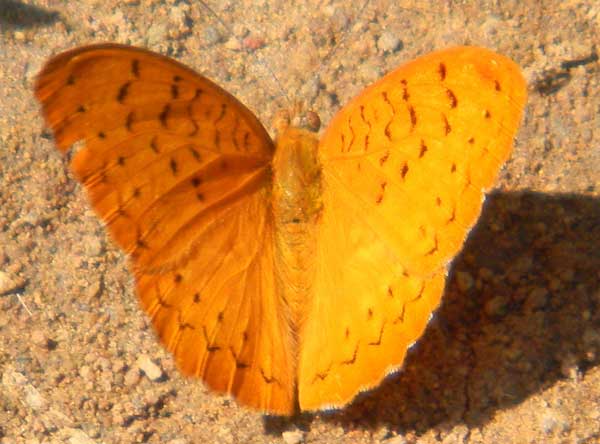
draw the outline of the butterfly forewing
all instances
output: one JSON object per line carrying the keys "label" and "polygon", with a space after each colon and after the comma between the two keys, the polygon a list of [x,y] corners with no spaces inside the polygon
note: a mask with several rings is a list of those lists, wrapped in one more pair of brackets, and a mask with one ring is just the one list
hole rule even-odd
{"label": "butterfly forewing", "polygon": [[521,117],[526,96],[526,86],[517,66],[509,59],[482,48],[460,47],[427,55],[399,68],[368,88],[339,112],[325,132],[319,146],[323,171],[323,213],[319,230],[315,294],[302,340],[299,376],[300,406],[305,409],[344,405],[360,391],[377,385],[385,375],[400,366],[407,348],[420,336],[443,291],[448,262],[456,255],[480,213],[484,192],[492,185],[503,162],[507,159]]}
{"label": "butterfly forewing", "polygon": [[273,279],[272,217],[269,204],[269,171],[274,145],[261,124],[251,112],[221,88],[177,62],[149,51],[117,45],[95,45],[66,52],[49,61],[38,77],[36,94],[60,150],[65,153],[73,143],[82,139],[86,146],[74,154],[71,165],[76,176],[85,185],[94,208],[106,223],[115,241],[131,256],[140,298],[161,338],[185,373],[200,376],[215,390],[231,393],[244,403],[267,412],[289,413],[293,406],[294,375],[287,318]]}

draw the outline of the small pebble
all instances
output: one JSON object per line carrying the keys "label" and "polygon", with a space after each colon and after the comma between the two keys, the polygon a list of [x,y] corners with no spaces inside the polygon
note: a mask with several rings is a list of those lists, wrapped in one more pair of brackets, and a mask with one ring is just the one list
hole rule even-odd
{"label": "small pebble", "polygon": [[148,46],[152,47],[166,40],[167,28],[166,24],[162,23],[153,23],[148,29],[146,34],[148,43]]}
{"label": "small pebble", "polygon": [[506,312],[507,308],[507,302],[508,302],[506,298],[502,296],[496,296],[491,299],[487,301],[484,307],[484,310],[487,315],[491,317],[503,316]]}
{"label": "small pebble", "polygon": [[265,46],[265,44],[264,40],[256,37],[252,37],[250,36],[243,39],[242,44],[245,49],[254,50],[256,50]]}
{"label": "small pebble", "polygon": [[87,365],[83,365],[79,370],[79,374],[83,379],[87,380],[91,380],[93,376],[93,373],[91,367]]}
{"label": "small pebble", "polygon": [[572,380],[575,381],[579,380],[581,376],[577,357],[571,353],[567,353],[560,357],[561,365],[561,372],[563,376]]}
{"label": "small pebble", "polygon": [[108,391],[112,385],[112,384],[114,380],[114,376],[112,372],[110,371],[104,371],[100,373],[99,379],[99,383]]}
{"label": "small pebble", "polygon": [[85,300],[89,303],[98,298],[101,294],[103,290],[103,284],[101,280],[98,280],[93,283],[87,288],[86,293]]}
{"label": "small pebble", "polygon": [[239,41],[235,38],[232,37],[224,44],[225,48],[229,49],[230,50],[237,51],[241,50],[242,46]]}
{"label": "small pebble", "polygon": [[9,294],[7,293],[13,292],[17,290],[23,286],[23,282],[21,280],[14,277],[8,273],[0,271],[0,295]]}
{"label": "small pebble", "polygon": [[548,410],[544,415],[541,421],[542,430],[547,434],[566,432],[571,428],[571,426],[567,418],[562,414],[553,410]]}
{"label": "small pebble", "polygon": [[445,444],[462,443],[467,442],[467,438],[470,433],[468,428],[464,425],[456,425],[444,438],[441,444]]}
{"label": "small pebble", "polygon": [[126,370],[126,364],[124,360],[120,358],[115,358],[112,362],[111,368],[113,373],[119,373]]}
{"label": "small pebble", "polygon": [[211,46],[215,45],[221,41],[222,37],[217,28],[216,28],[212,26],[207,26],[203,31],[204,40],[207,46]]}
{"label": "small pebble", "polygon": [[34,386],[28,384],[24,386],[25,396],[25,400],[28,406],[32,409],[37,411],[41,409],[46,405],[46,401],[40,393]]}
{"label": "small pebble", "polygon": [[292,431],[287,431],[282,433],[282,437],[285,443],[288,444],[300,444],[304,442],[304,434],[302,431],[298,430],[294,430]]}
{"label": "small pebble", "polygon": [[474,280],[470,273],[461,271],[457,271],[456,274],[456,282],[458,287],[461,292],[466,292],[472,288],[474,284]]}
{"label": "small pebble", "polygon": [[380,52],[394,52],[402,49],[403,45],[401,40],[394,34],[386,31],[382,33],[377,42],[377,46]]}
{"label": "small pebble", "polygon": [[31,332],[30,338],[32,343],[39,347],[46,347],[48,343],[48,341],[47,337],[43,331],[39,330],[35,330]]}
{"label": "small pebble", "polygon": [[124,384],[129,387],[131,387],[137,384],[140,378],[139,368],[132,368],[127,371],[124,378]]}
{"label": "small pebble", "polygon": [[160,367],[153,362],[148,355],[144,354],[139,356],[136,362],[136,366],[152,381],[156,381],[161,378],[163,373]]}

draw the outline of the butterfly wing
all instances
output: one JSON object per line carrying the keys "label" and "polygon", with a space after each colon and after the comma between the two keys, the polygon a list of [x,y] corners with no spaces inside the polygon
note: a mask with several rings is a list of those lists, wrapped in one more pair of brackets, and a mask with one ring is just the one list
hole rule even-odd
{"label": "butterfly wing", "polygon": [[73,143],[84,140],[85,145],[72,155],[71,168],[86,188],[97,214],[105,221],[114,240],[132,258],[139,296],[165,346],[174,353],[177,363],[186,374],[202,377],[212,389],[233,394],[243,403],[269,412],[288,413],[293,407],[294,367],[289,353],[291,341],[285,307],[276,290],[273,274],[272,219],[269,201],[270,163],[275,147],[257,118],[232,96],[202,76],[175,61],[144,50],[118,45],[95,45],[66,52],[49,61],[37,79],[36,94],[60,151],[65,154]]}
{"label": "butterfly wing", "polygon": [[509,155],[526,99],[526,86],[517,66],[508,59],[482,48],[462,47],[430,54],[401,67],[367,89],[337,114],[320,142],[323,188],[323,213],[319,227],[315,293],[303,332],[298,384],[300,407],[306,410],[343,406],[359,392],[375,386],[389,373],[400,368],[407,350],[422,333],[443,292],[448,263],[460,249],[466,236],[480,214],[485,191],[491,187],[501,166]]}

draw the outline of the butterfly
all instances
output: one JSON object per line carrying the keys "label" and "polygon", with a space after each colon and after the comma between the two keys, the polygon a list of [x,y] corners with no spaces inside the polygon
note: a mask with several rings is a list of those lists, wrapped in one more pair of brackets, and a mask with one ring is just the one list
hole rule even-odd
{"label": "butterfly", "polygon": [[[526,101],[526,84],[516,63],[505,57],[480,47],[457,47],[429,54],[401,66],[364,90],[336,114],[322,136],[301,128],[283,127],[274,142],[254,114],[225,90],[173,59],[142,49],[113,43],[76,48],[51,58],[39,74],[34,90],[59,151],[69,155],[71,171],[86,189],[92,205],[132,264],[138,296],[164,346],[172,353],[182,373],[199,377],[213,390],[233,395],[240,403],[268,413],[281,414],[343,407],[362,391],[372,388],[401,367],[408,349],[421,336],[441,298],[450,261],[457,254],[480,213],[485,191],[489,190],[510,152]],[[70,151],[72,144],[83,140],[83,148]]]}

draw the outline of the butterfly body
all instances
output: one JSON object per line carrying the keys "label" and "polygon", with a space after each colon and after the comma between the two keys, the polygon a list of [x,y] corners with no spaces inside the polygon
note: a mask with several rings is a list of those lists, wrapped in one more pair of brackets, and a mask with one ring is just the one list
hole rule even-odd
{"label": "butterfly body", "polygon": [[419,338],[442,296],[449,262],[458,252],[480,212],[485,191],[491,187],[503,162],[508,158],[526,99],[526,86],[517,66],[510,60],[483,48],[459,47],[433,53],[398,68],[368,88],[340,111],[320,138],[305,130],[286,128],[274,143],[258,119],[231,95],[201,75],[171,59],[137,48],[108,44],[78,48],[56,56],[41,70],[35,90],[60,151],[65,153],[75,141],[85,140],[85,147],[74,154],[70,165],[117,244],[131,257],[142,308],[148,313],[160,338],[185,374],[199,377],[215,391],[233,394],[242,404],[277,414],[341,407],[401,366],[408,348]]}
{"label": "butterfly body", "polygon": [[[301,331],[308,308],[311,304],[314,288],[316,257],[317,230],[322,210],[321,168],[318,157],[318,140],[315,134],[309,131],[290,127],[282,131],[277,140],[275,155],[273,159],[272,200],[276,252],[274,264],[279,290],[290,311],[289,325],[296,345],[302,335]],[[296,362],[300,354],[297,348],[295,352]]]}

